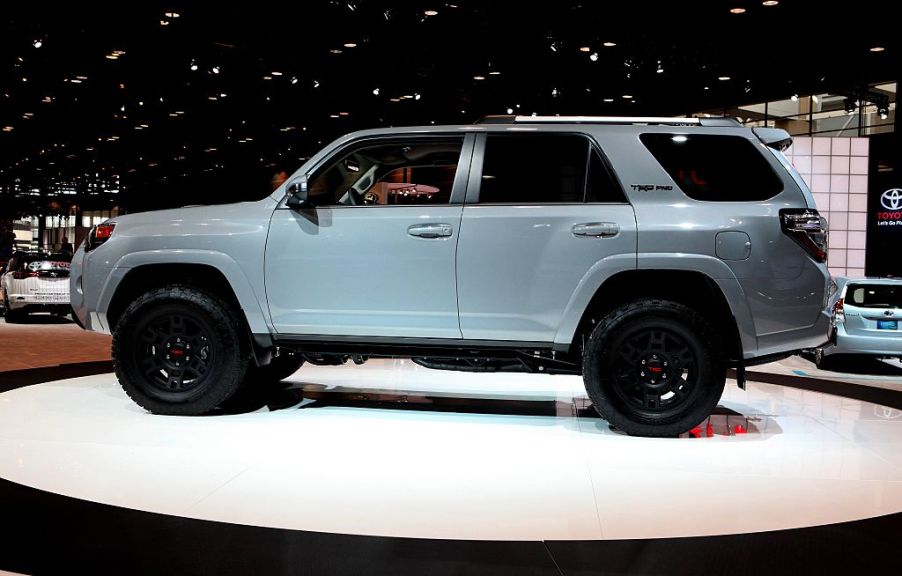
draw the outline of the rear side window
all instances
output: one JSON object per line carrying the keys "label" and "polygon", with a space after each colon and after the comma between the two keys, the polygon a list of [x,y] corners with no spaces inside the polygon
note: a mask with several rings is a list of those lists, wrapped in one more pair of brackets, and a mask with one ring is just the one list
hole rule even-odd
{"label": "rear side window", "polygon": [[600,202],[625,202],[625,198],[596,151],[585,136],[577,134],[489,134],[487,137],[479,199],[480,203],[503,203],[526,204]]}
{"label": "rear side window", "polygon": [[858,285],[854,284],[849,286],[846,292],[846,301],[853,306],[871,308],[902,308],[902,285]]}
{"label": "rear side window", "polygon": [[771,198],[782,191],[783,183],[756,147],[747,139],[735,136],[647,133],[640,136],[641,141],[686,195],[699,201],[758,201]]}

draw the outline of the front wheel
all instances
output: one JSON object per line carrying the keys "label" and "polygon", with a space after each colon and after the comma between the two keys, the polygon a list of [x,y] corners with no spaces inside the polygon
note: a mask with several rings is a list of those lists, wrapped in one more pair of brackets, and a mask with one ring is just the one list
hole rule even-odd
{"label": "front wheel", "polygon": [[725,370],[716,338],[705,319],[685,305],[664,300],[642,299],[622,306],[609,313],[593,330],[583,351],[583,376],[587,392],[599,414],[616,428],[635,436],[672,437],[691,430],[711,414],[722,394],[725,382]]}
{"label": "front wheel", "polygon": [[117,378],[125,391],[135,402],[152,413],[168,415],[195,415],[210,412],[234,394],[246,375],[250,354],[242,344],[241,323],[232,309],[223,301],[211,294],[186,286],[170,286],[147,292],[134,301],[123,313],[113,334],[112,359]]}

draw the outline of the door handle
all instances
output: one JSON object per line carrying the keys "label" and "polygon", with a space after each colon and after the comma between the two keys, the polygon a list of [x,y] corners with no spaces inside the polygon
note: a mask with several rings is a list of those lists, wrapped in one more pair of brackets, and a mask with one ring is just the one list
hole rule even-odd
{"label": "door handle", "polygon": [[422,224],[412,225],[408,227],[408,235],[424,238],[433,238],[450,237],[452,234],[452,227],[450,224],[438,223],[430,223],[428,224]]}
{"label": "door handle", "polygon": [[577,224],[572,227],[572,232],[574,236],[591,237],[611,237],[615,236],[619,233],[620,229],[618,224],[610,222],[594,222],[592,223],[585,223]]}

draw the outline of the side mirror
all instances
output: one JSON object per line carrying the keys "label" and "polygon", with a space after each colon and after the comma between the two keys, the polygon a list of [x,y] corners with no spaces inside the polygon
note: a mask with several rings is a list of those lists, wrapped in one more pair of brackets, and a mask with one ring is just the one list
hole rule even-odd
{"label": "side mirror", "polygon": [[286,204],[293,209],[303,209],[313,207],[308,200],[308,180],[306,174],[294,180],[288,185],[287,190],[288,196]]}

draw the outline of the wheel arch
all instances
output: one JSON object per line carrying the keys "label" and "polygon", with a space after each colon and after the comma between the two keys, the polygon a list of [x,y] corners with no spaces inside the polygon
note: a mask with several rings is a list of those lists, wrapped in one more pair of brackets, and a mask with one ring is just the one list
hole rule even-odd
{"label": "wheel arch", "polygon": [[751,316],[743,299],[741,288],[735,278],[716,278],[697,270],[675,269],[636,269],[617,273],[605,279],[594,291],[579,315],[571,320],[570,334],[558,334],[557,344],[563,342],[571,353],[580,355],[584,338],[588,336],[596,322],[622,304],[642,298],[655,298],[669,300],[686,305],[700,312],[725,339],[726,360],[731,364],[742,361],[743,351],[756,348],[756,339],[754,334],[742,329],[746,322],[751,322]]}
{"label": "wheel arch", "polygon": [[114,328],[122,312],[137,295],[150,289],[176,283],[195,286],[216,295],[235,307],[240,317],[244,318],[250,333],[263,335],[271,333],[259,299],[247,278],[236,262],[226,255],[218,252],[192,251],[175,251],[163,254],[156,251],[152,253],[141,252],[128,254],[119,261],[107,281],[101,294],[98,309],[105,312],[105,321],[110,330]]}

